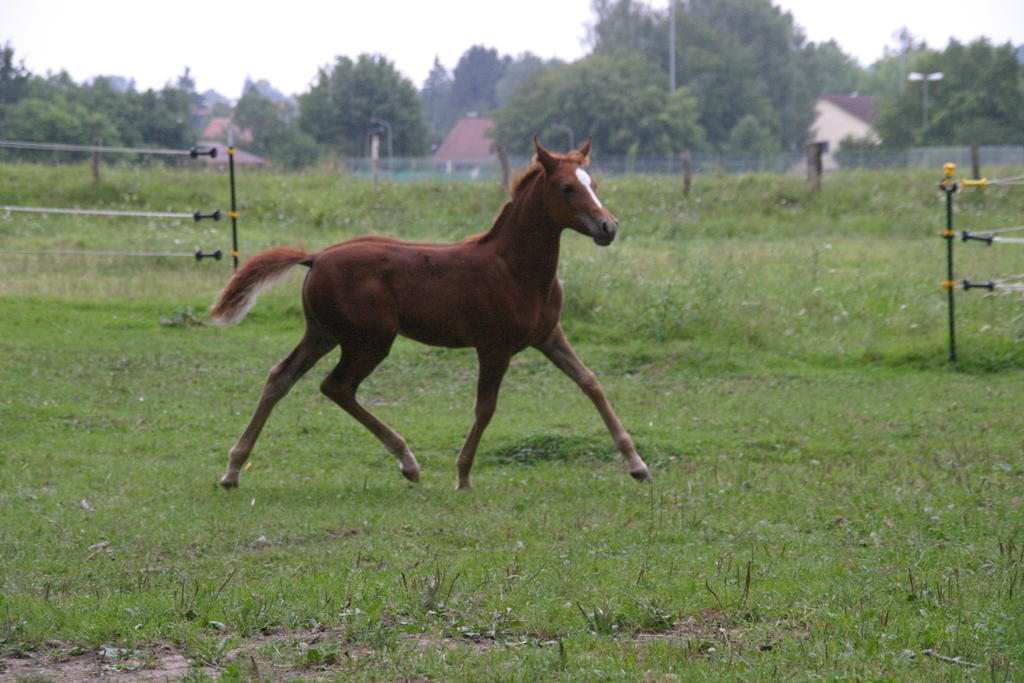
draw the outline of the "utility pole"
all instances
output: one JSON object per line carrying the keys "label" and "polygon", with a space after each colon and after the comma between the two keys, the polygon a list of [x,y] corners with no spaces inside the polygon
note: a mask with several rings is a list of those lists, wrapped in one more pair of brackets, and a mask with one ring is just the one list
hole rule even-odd
{"label": "utility pole", "polygon": [[676,90],[676,0],[670,0],[669,11],[670,18],[669,39],[669,93],[673,94]]}

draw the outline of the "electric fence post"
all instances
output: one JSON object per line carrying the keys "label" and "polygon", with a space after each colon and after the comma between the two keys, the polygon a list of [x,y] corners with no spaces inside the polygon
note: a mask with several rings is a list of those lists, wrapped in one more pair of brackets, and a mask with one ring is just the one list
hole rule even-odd
{"label": "electric fence post", "polygon": [[232,248],[231,255],[233,259],[233,267],[237,270],[239,263],[240,252],[238,246],[238,239],[237,222],[239,215],[237,210],[235,172],[235,149],[233,145],[229,144],[227,151],[229,163],[230,203],[230,210],[229,215],[232,222]]}
{"label": "electric fence post", "polygon": [[953,197],[959,186],[953,178],[955,170],[955,163],[946,163],[943,168],[944,176],[938,185],[946,194],[946,227],[942,234],[947,243],[947,276],[942,286],[947,292],[950,360],[951,364],[957,362],[955,328],[955,299],[954,292],[956,285],[954,278],[953,253],[955,234],[953,227]]}

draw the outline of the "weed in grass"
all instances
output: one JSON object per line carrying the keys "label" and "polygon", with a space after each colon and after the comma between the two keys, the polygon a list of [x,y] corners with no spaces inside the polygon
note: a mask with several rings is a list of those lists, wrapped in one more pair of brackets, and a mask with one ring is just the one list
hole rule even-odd
{"label": "weed in grass", "polygon": [[401,573],[403,585],[412,602],[421,610],[425,612],[435,612],[443,609],[451,597],[456,581],[460,578],[458,573],[449,578],[445,570],[435,563],[433,571],[427,575],[416,577],[411,581],[407,580],[404,572]]}
{"label": "weed in grass", "polygon": [[323,668],[332,666],[340,661],[341,648],[337,645],[329,645],[325,644],[311,645],[302,641],[299,645],[300,659],[297,665],[303,668]]}
{"label": "weed in grass", "polygon": [[160,324],[169,327],[182,327],[186,328],[202,326],[207,324],[195,316],[192,307],[187,306],[179,309],[170,316],[160,319]]}
{"label": "weed in grass", "polygon": [[625,617],[617,612],[607,604],[593,607],[589,612],[577,601],[576,605],[586,624],[587,628],[595,634],[604,635],[612,635],[618,633],[626,622]]}

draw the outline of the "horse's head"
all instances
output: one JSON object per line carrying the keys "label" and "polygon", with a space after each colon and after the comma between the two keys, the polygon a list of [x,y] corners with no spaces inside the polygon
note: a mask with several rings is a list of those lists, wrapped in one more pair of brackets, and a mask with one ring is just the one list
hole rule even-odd
{"label": "horse's head", "polygon": [[602,204],[596,194],[596,185],[585,169],[589,162],[590,138],[580,148],[563,156],[553,154],[543,147],[535,137],[537,160],[544,170],[542,181],[546,207],[553,221],[561,227],[569,227],[592,238],[599,246],[608,246],[614,239],[618,229],[618,221]]}

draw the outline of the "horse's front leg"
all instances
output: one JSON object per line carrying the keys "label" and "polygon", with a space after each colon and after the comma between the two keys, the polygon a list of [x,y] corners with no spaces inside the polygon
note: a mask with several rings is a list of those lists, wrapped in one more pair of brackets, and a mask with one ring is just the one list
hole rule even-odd
{"label": "horse's front leg", "polygon": [[646,465],[637,453],[632,439],[619,420],[614,410],[605,396],[600,384],[593,372],[588,369],[576,355],[559,323],[545,341],[535,346],[561,370],[574,380],[595,405],[612,436],[616,446],[626,460],[630,475],[639,481],[650,482],[651,476]]}
{"label": "horse's front leg", "polygon": [[505,351],[495,352],[478,349],[479,371],[474,423],[459,453],[457,461],[457,489],[471,489],[470,473],[478,446],[483,433],[494,413],[501,382],[508,368],[511,356]]}

